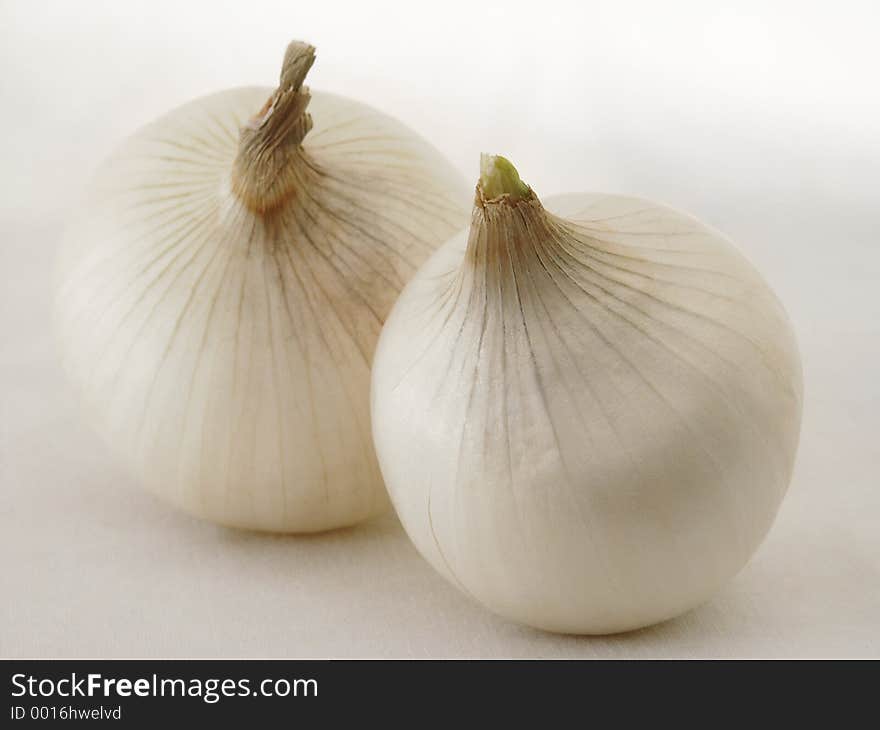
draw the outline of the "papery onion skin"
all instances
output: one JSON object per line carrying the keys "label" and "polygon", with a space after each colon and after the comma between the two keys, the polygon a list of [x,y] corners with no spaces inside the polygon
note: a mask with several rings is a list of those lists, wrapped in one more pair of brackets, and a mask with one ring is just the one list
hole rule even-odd
{"label": "papery onion skin", "polygon": [[[291,44],[279,88],[238,88],[198,99],[167,114],[129,138],[99,170],[86,206],[66,234],[60,262],[56,316],[64,363],[100,431],[152,491],[190,513],[225,525],[270,531],[311,532],[355,524],[387,509],[388,503],[373,450],[369,421],[369,367],[383,320],[404,283],[435,248],[467,222],[468,187],[441,155],[404,125],[366,105],[340,96],[298,88],[314,56],[295,66],[296,54],[314,53],[310,46]],[[241,139],[270,128],[273,122],[279,135],[239,149]],[[284,120],[285,103],[295,110],[293,119]],[[293,67],[298,83],[284,77]]]}
{"label": "papery onion skin", "polygon": [[563,633],[602,634],[631,630],[671,618],[704,601],[743,567],[769,530],[790,481],[799,435],[802,397],[801,366],[792,329],[780,302],[752,266],[718,233],[685,214],[643,200],[613,195],[579,194],[550,197],[542,204],[534,194],[484,199],[479,186],[471,226],[439,249],[406,287],[383,328],[374,363],[372,394],[373,430],[382,473],[401,522],[423,556],[445,577],[496,614],[537,628]]}

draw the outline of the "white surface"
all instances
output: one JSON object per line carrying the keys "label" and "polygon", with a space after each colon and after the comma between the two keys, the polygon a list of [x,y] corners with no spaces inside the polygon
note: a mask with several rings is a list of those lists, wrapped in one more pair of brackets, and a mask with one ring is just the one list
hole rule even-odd
{"label": "white surface", "polygon": [[[878,17],[871,3],[738,3],[723,11],[709,3],[629,3],[453,4],[435,18],[411,3],[267,4],[123,3],[4,3],[0,12],[0,140],[4,175],[0,183],[0,332],[0,656],[880,656],[880,481],[877,476],[880,397],[880,209],[880,98],[875,79],[880,53],[873,37]],[[595,639],[544,635],[494,618],[449,587],[418,557],[392,516],[352,530],[309,538],[268,537],[224,530],[177,515],[139,490],[78,417],[56,364],[48,316],[52,263],[60,230],[90,169],[128,131],[191,97],[229,86],[273,82],[286,41],[299,36],[319,46],[310,85],[368,100],[418,129],[475,179],[481,149],[507,154],[540,194],[592,188],[641,195],[690,211],[728,234],[763,272],[785,302],[799,335],[805,370],[805,409],[802,443],[794,480],[774,529],[751,565],[712,602],[670,623],[628,635]]]}

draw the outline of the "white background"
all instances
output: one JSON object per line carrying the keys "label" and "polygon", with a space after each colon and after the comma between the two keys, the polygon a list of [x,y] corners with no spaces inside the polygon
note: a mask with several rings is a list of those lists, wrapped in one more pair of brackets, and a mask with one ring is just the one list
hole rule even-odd
{"label": "white background", "polygon": [[[880,656],[880,210],[880,13],[873,2],[502,2],[209,2],[21,2],[0,2],[0,530],[0,656]],[[695,214],[728,234],[765,274],[790,311],[801,344],[806,382],[804,426],[796,474],[777,523],[753,562],[712,602],[672,622],[625,636],[581,639],[543,634],[498,620],[446,585],[413,551],[393,516],[353,529],[315,537],[269,537],[220,529],[177,515],[139,490],[80,419],[57,367],[48,317],[52,264],[60,231],[93,167],[131,130],[192,97],[230,86],[275,83],[285,44],[296,37],[319,48],[310,86],[356,97],[401,118],[442,149],[469,178],[476,178],[480,150],[508,155],[539,194],[598,189],[652,197]]]}

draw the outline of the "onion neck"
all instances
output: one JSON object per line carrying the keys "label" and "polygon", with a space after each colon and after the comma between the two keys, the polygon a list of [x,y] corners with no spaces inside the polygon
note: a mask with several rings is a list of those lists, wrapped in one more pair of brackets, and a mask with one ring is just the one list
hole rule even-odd
{"label": "onion neck", "polygon": [[478,269],[503,263],[517,265],[536,258],[539,249],[549,241],[555,240],[559,231],[557,223],[547,212],[532,189],[521,180],[514,166],[505,158],[498,156],[481,155],[481,175],[477,186],[465,261],[466,266]]}
{"label": "onion neck", "polygon": [[307,44],[294,41],[287,48],[280,76],[279,86],[263,107],[241,130],[238,153],[233,164],[231,180],[233,193],[250,209],[259,214],[271,213],[282,205],[294,192],[297,179],[296,168],[301,164],[306,154],[301,143],[312,126],[311,117],[306,110],[310,99],[310,92],[303,82],[315,59],[315,48]]}

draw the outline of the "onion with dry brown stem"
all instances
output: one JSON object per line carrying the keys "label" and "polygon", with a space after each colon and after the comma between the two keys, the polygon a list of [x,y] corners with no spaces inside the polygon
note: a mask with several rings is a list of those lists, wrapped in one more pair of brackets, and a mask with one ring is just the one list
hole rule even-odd
{"label": "onion with dry brown stem", "polygon": [[384,509],[387,503],[371,441],[368,400],[370,363],[383,320],[405,282],[433,250],[466,222],[466,185],[434,149],[399,122],[359,102],[322,92],[311,93],[302,83],[314,59],[313,47],[295,42],[287,49],[278,89],[239,88],[204,97],[176,109],[129,138],[100,169],[86,205],[65,238],[56,310],[65,364],[98,427],[151,490],[189,512],[228,525],[277,531],[315,531],[352,524]]}

